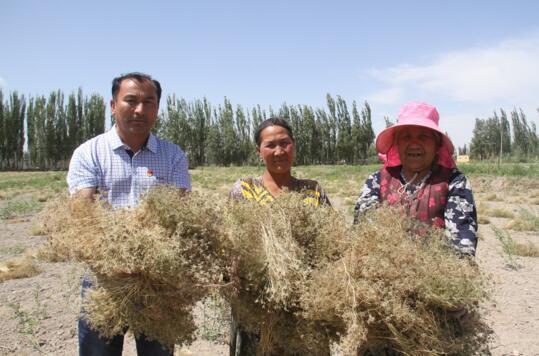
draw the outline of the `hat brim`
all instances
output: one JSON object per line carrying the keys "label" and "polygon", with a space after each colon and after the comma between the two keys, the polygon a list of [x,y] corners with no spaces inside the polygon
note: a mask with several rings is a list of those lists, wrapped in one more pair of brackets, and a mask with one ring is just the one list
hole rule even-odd
{"label": "hat brim", "polygon": [[409,123],[401,124],[397,123],[383,130],[378,136],[376,140],[376,148],[378,153],[387,154],[390,149],[393,146],[395,131],[401,127],[410,126],[415,126],[428,128],[441,134],[442,140],[442,145],[446,147],[451,156],[454,152],[454,147],[449,137],[429,120],[424,120],[424,122],[416,124],[407,124]]}

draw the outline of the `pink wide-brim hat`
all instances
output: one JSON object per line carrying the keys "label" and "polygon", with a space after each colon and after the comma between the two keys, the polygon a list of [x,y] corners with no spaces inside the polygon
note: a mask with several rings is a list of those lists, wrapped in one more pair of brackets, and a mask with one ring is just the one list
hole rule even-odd
{"label": "pink wide-brim hat", "polygon": [[441,145],[438,151],[438,164],[448,168],[453,168],[456,166],[452,156],[454,151],[454,147],[448,136],[440,129],[438,124],[439,120],[439,114],[435,107],[429,104],[422,102],[411,102],[402,107],[397,118],[397,123],[383,130],[378,136],[376,140],[376,148],[378,153],[387,155],[384,164],[387,167],[397,166],[401,164],[397,148],[394,144],[394,136],[396,131],[403,126],[417,126],[429,128],[441,134],[442,140]]}

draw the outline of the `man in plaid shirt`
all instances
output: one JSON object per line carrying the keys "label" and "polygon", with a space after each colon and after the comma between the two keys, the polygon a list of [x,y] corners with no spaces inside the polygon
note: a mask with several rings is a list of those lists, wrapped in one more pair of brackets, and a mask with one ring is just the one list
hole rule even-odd
{"label": "man in plaid shirt", "polygon": [[[177,145],[159,139],[150,132],[157,119],[161,94],[160,82],[143,73],[129,73],[113,79],[112,86],[111,112],[115,119],[115,125],[107,132],[97,136],[84,143],[74,151],[70,164],[67,180],[70,193],[93,199],[96,194],[101,199],[106,199],[115,208],[136,205],[143,194],[156,184],[171,184],[186,190],[191,189],[187,158],[183,152]],[[121,355],[123,346],[123,334],[107,339],[101,338],[96,330],[91,329],[82,316],[79,320],[79,355]],[[136,339],[138,355],[172,355],[173,345],[164,346],[155,341],[148,341],[143,335]],[[88,278],[83,278],[82,285],[83,298],[86,289],[92,287]]]}

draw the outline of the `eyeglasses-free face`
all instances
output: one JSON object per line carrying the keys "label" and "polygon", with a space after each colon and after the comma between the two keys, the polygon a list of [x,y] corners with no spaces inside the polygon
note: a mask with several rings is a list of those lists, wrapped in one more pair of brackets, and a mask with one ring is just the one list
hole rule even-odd
{"label": "eyeglasses-free face", "polygon": [[426,173],[431,167],[434,162],[439,144],[437,139],[436,132],[428,128],[417,126],[406,126],[396,132],[395,141],[399,153],[399,157],[405,173]]}
{"label": "eyeglasses-free face", "polygon": [[286,128],[276,125],[265,127],[265,129],[260,132],[260,145],[256,148],[265,165],[268,172],[275,174],[281,174],[290,172],[293,163],[295,151],[295,145]]}

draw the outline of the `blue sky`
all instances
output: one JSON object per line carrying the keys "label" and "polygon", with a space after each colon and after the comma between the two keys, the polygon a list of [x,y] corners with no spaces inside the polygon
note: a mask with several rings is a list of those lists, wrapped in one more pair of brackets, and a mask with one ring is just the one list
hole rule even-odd
{"label": "blue sky", "polygon": [[147,72],[162,82],[165,95],[172,94],[189,99],[206,97],[216,106],[226,96],[235,104],[251,107],[257,104],[278,108],[282,102],[325,107],[325,94],[340,95],[348,101],[369,102],[373,110],[374,128],[377,133],[384,125],[384,115],[394,119],[400,106],[411,100],[427,101],[437,106],[441,116],[441,125],[459,146],[470,141],[475,117],[486,118],[499,108],[510,110],[520,106],[531,120],[538,122],[539,90],[539,1],[459,1],[280,1],[133,1],[1,0],[0,5],[0,86],[5,92],[15,90],[29,95],[46,94],[58,88],[68,93],[81,86],[86,94],[97,92],[110,100],[110,80],[119,74],[131,71]]}

